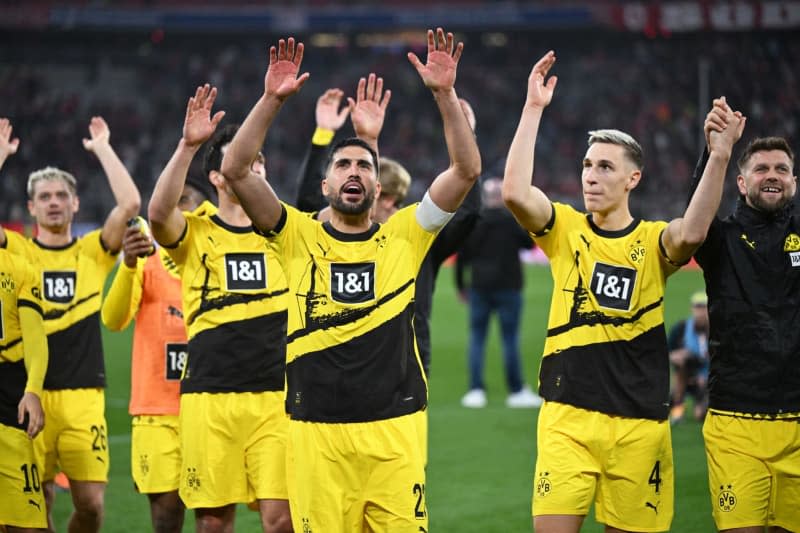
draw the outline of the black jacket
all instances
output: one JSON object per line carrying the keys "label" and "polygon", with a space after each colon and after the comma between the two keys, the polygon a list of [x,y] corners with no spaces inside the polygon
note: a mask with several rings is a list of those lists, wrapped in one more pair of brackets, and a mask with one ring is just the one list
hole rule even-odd
{"label": "black jacket", "polygon": [[740,413],[769,415],[800,412],[800,214],[792,203],[779,212],[770,214],[749,207],[741,198],[734,213],[724,219],[714,219],[704,244],[694,255],[704,272],[708,298],[710,325],[709,347],[710,361],[709,386],[709,408]]}

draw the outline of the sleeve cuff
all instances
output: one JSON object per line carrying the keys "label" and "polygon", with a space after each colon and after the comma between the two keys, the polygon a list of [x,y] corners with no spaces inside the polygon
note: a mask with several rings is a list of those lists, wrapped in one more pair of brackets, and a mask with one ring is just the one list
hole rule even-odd
{"label": "sleeve cuff", "polygon": [[317,127],[313,135],[312,140],[312,144],[319,146],[326,146],[332,143],[335,133],[335,131],[323,128]]}

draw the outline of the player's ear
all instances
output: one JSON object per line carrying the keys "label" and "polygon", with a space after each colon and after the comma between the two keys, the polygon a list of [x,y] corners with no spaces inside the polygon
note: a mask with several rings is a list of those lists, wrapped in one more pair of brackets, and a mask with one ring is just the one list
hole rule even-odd
{"label": "player's ear", "polygon": [[626,192],[633,190],[639,183],[641,179],[642,174],[641,170],[633,170],[630,174],[628,178],[628,182],[626,184],[625,188]]}

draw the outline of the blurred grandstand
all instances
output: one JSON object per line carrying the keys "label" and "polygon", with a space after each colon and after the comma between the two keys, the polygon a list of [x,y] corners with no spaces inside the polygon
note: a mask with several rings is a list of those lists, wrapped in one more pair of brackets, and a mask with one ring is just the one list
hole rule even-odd
{"label": "blurred grandstand", "polygon": [[[411,198],[418,198],[435,174],[448,163],[435,106],[404,55],[410,49],[424,54],[424,29],[439,25],[456,32],[466,46],[457,81],[458,93],[472,102],[478,121],[477,132],[486,173],[501,175],[506,154],[517,123],[531,66],[548,48],[556,50],[559,82],[552,105],[546,112],[537,148],[536,181],[555,199],[580,204],[580,165],[588,129],[613,127],[628,131],[641,141],[645,151],[645,176],[631,203],[636,214],[650,218],[672,217],[683,211],[687,187],[701,143],[701,123],[713,96],[723,94],[749,117],[745,138],[766,134],[786,136],[797,149],[800,96],[797,67],[800,63],[800,1],[759,1],[730,3],[694,2],[529,2],[386,0],[375,2],[301,1],[288,8],[254,1],[142,0],[114,1],[0,1],[0,115],[10,118],[21,141],[20,153],[8,160],[0,177],[0,221],[26,221],[24,185],[28,172],[46,165],[58,165],[79,177],[82,222],[100,222],[111,200],[99,164],[79,145],[92,115],[104,115],[110,126],[112,143],[133,175],[145,200],[179,139],[186,99],[198,84],[209,82],[220,88],[216,107],[228,111],[225,121],[240,122],[262,89],[268,45],[291,34],[307,43],[303,68],[312,78],[280,114],[267,140],[268,174],[284,199],[292,199],[297,170],[314,128],[314,103],[324,89],[335,86],[352,95],[359,77],[375,70],[394,92],[381,142],[382,152],[406,164],[415,180]],[[730,179],[724,205],[728,210],[736,196]]]}

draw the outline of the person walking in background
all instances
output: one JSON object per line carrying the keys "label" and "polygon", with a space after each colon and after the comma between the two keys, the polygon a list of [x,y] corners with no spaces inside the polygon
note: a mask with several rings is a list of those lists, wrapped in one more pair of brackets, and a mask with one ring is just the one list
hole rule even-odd
{"label": "person walking in background", "polygon": [[[127,170],[110,144],[110,130],[104,119],[96,116],[91,119],[89,126],[90,138],[82,140],[84,148],[95,155],[103,167],[116,203],[100,228],[77,238],[73,234],[73,219],[79,208],[76,179],[72,174],[51,166],[31,173],[27,182],[28,210],[36,221],[36,238],[27,238],[17,232],[0,229],[0,245],[25,258],[36,270],[42,281],[42,307],[49,348],[50,360],[45,378],[42,404],[47,417],[47,424],[35,443],[37,456],[43,463],[42,478],[47,505],[49,527],[53,529],[52,514],[55,492],[53,480],[58,466],[69,479],[74,510],[69,523],[70,531],[93,532],[100,530],[104,514],[104,499],[109,467],[105,398],[106,377],[99,317],[106,278],[114,267],[128,220],[138,214],[141,201],[139,192]],[[15,153],[18,142],[12,141],[0,134],[0,164],[7,154]]]}
{"label": "person walking in background", "polygon": [[694,404],[694,419],[701,421],[705,418],[707,407],[708,354],[708,341],[709,327],[707,297],[703,290],[690,295],[691,315],[687,318],[678,322],[671,327],[668,334],[669,357],[673,370],[673,384],[671,398],[670,423],[675,424],[683,420],[685,409],[684,401],[686,392],[692,396]]}
{"label": "person walking in background", "polygon": [[725,174],[733,145],[741,135],[745,120],[733,112],[722,97],[713,104],[732,124],[725,132],[711,134],[711,154],[696,194],[682,217],[668,222],[639,220],[630,214],[630,193],[642,180],[643,156],[640,144],[624,131],[606,129],[589,132],[588,148],[583,159],[581,181],[586,213],[550,200],[541,189],[530,183],[534,168],[534,149],[543,112],[551,100],[558,80],[553,76],[544,82],[557,57],[551,50],[538,61],[529,75],[526,101],[507,159],[503,190],[504,202],[549,258],[554,283],[546,340],[540,369],[539,392],[545,400],[538,418],[537,448],[532,509],[536,533],[577,533],[594,502],[596,518],[609,531],[669,531],[674,505],[673,465],[669,413],[669,365],[663,317],[664,290],[667,277],[688,261],[703,241],[720,202]]}
{"label": "person walking in background", "polygon": [[[116,273],[101,310],[102,323],[112,331],[122,331],[136,318],[131,351],[131,395],[128,412],[132,415],[131,450],[131,471],[136,491],[148,495],[153,529],[156,533],[180,532],[183,526],[185,507],[178,494],[181,462],[179,427],[180,380],[188,351],[181,297],[181,279],[177,266],[163,247],[155,249],[152,238],[146,228],[139,227],[145,220],[137,218],[131,220],[123,238],[123,260]],[[190,178],[184,187],[177,207],[183,211],[193,211],[205,201],[211,201],[210,186]],[[209,203],[204,208],[214,210],[214,206]]]}
{"label": "person walking in background", "polygon": [[[505,375],[508,392],[505,405],[516,408],[539,407],[543,401],[524,381],[520,350],[519,327],[522,315],[524,278],[519,254],[521,250],[532,248],[533,242],[528,233],[519,226],[503,203],[502,194],[502,179],[492,177],[482,182],[483,204],[477,224],[457,254],[455,274],[456,284],[461,300],[468,302],[470,332],[468,353],[469,389],[460,402],[464,407],[481,408],[487,405],[486,389],[483,376],[487,333],[492,314],[497,314],[500,324]],[[469,271],[469,280],[465,279],[465,271]]]}

